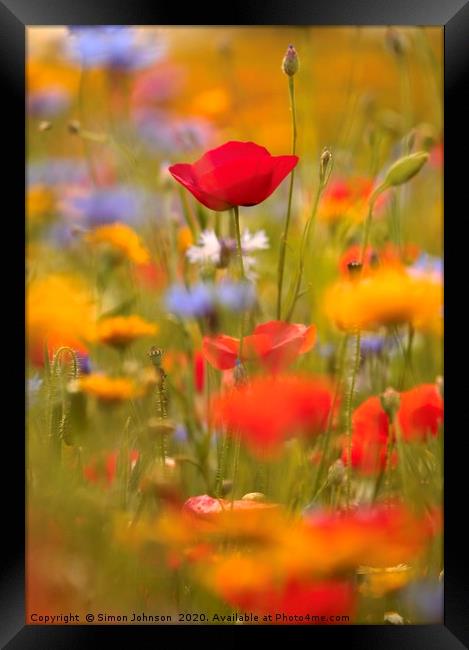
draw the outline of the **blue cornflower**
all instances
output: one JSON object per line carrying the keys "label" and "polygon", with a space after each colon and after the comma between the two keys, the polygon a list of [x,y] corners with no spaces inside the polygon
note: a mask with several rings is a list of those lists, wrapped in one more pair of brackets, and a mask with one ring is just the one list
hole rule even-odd
{"label": "blue cornflower", "polygon": [[74,213],[78,213],[82,218],[80,225],[86,228],[118,222],[131,223],[135,221],[142,213],[143,202],[144,194],[138,190],[126,187],[110,187],[112,188],[101,189],[90,192],[89,194],[69,197],[66,202],[66,210]]}
{"label": "blue cornflower", "polygon": [[440,257],[432,256],[426,253],[422,253],[416,261],[409,268],[409,272],[414,275],[428,275],[433,277],[437,280],[442,280],[443,276],[443,261]]}
{"label": "blue cornflower", "polygon": [[443,619],[443,607],[444,599],[443,584],[434,580],[421,580],[410,585],[406,588],[403,594],[404,602],[410,607],[417,612],[419,619],[426,623],[441,623]]}
{"label": "blue cornflower", "polygon": [[203,283],[199,283],[189,288],[187,288],[182,285],[175,285],[167,292],[165,301],[168,310],[183,318],[198,317],[204,316],[213,312],[215,307],[215,296],[212,286]]}
{"label": "blue cornflower", "polygon": [[85,162],[67,158],[49,158],[28,164],[27,177],[28,183],[32,185],[41,183],[46,185],[53,186],[65,184],[81,184],[88,180],[89,173]]}
{"label": "blue cornflower", "polygon": [[105,67],[117,70],[138,70],[149,66],[161,59],[165,52],[166,48],[163,42],[152,33],[144,32],[124,26],[95,26],[91,27],[70,27],[71,38],[68,53],[73,60],[87,68],[94,68]]}
{"label": "blue cornflower", "polygon": [[254,305],[256,298],[256,293],[253,284],[249,282],[234,282],[226,280],[216,286],[217,292],[217,301],[224,307],[232,311],[240,311],[248,309]]}
{"label": "blue cornflower", "polygon": [[37,401],[38,394],[43,384],[43,379],[40,378],[39,375],[36,374],[28,378],[27,383],[27,393],[28,399],[31,404],[33,404]]}

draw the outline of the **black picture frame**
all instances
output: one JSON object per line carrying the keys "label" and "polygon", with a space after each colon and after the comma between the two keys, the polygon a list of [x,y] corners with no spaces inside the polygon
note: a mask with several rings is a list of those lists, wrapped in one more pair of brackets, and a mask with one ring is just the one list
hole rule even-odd
{"label": "black picture frame", "polygon": [[[213,6],[202,7],[199,2],[187,7],[136,0],[79,0],[0,0],[0,76],[3,93],[3,139],[12,141],[5,149],[4,187],[16,227],[8,227],[7,251],[11,254],[3,296],[9,312],[24,316],[24,266],[23,261],[24,229],[21,217],[24,213],[25,126],[25,30],[30,25],[96,24],[171,25],[184,18],[184,24],[205,25],[436,25],[444,27],[445,77],[445,181],[445,315],[446,331],[454,329],[453,344],[458,345],[457,364],[465,365],[461,353],[468,330],[459,313],[451,322],[451,295],[457,295],[454,283],[467,278],[467,270],[456,265],[467,258],[460,221],[467,219],[467,158],[469,150],[466,121],[469,114],[466,94],[469,77],[469,0],[316,0],[309,2],[282,1],[229,3],[224,16],[215,16]],[[3,368],[8,371],[8,386],[18,391],[19,400],[14,423],[3,430],[3,463],[10,469],[3,505],[4,566],[0,584],[1,646],[13,650],[24,648],[79,648],[116,639],[118,649],[136,643],[144,634],[152,644],[164,632],[177,642],[183,637],[190,642],[201,642],[200,636],[220,645],[232,647],[248,633],[260,641],[272,632],[272,628],[240,626],[222,628],[198,626],[170,627],[154,626],[25,626],[24,589],[24,500],[25,496],[24,473],[25,446],[19,414],[24,398],[18,348],[24,341],[20,322],[17,327],[8,325],[6,333],[8,344],[4,345]],[[408,647],[417,650],[469,648],[469,597],[467,591],[467,543],[463,525],[466,519],[467,469],[465,418],[461,410],[467,401],[464,380],[453,378],[449,336],[445,335],[446,432],[445,447],[445,612],[444,625],[397,626],[315,626],[296,628],[274,628],[276,640],[280,643],[298,635],[321,647],[325,643],[343,644],[345,648],[389,648]]]}

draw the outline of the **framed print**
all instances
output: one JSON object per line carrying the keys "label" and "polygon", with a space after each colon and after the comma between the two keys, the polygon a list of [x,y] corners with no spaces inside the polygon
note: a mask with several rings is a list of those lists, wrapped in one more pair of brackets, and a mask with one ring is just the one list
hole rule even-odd
{"label": "framed print", "polygon": [[[458,404],[444,335],[456,274],[451,229],[458,244],[465,183],[466,119],[462,90],[467,80],[469,3],[453,1],[437,8],[430,3],[334,2],[309,8],[280,4],[240,11],[218,23],[202,10],[177,16],[138,3],[33,3],[8,0],[0,5],[2,68],[7,114],[2,124],[15,143],[5,149],[8,193],[16,226],[7,237],[16,261],[5,265],[8,289],[25,325],[25,436],[5,430],[11,476],[5,495],[9,510],[5,532],[12,549],[1,585],[3,646],[12,649],[85,647],[104,634],[126,646],[142,635],[166,634],[193,642],[192,633],[224,643],[244,634],[296,635],[369,647],[462,648],[469,643],[464,567],[458,523],[463,515],[465,455],[461,450],[464,392]],[[7,344],[9,383],[20,372],[14,342]],[[458,360],[466,347],[459,319]],[[12,288],[25,269],[25,287]],[[17,413],[8,395],[4,412]]]}

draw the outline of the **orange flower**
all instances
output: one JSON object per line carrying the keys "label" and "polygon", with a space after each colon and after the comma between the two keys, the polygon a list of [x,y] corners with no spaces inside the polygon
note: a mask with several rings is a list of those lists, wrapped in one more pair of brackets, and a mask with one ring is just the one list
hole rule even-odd
{"label": "orange flower", "polygon": [[[351,622],[354,615],[356,602],[356,592],[353,582],[342,580],[319,581],[311,580],[291,579],[285,582],[268,584],[257,587],[240,584],[240,576],[246,568],[242,557],[236,557],[227,562],[221,562],[214,572],[212,577],[213,587],[229,604],[245,612],[268,618],[268,622],[274,624],[338,624]],[[252,566],[246,570],[253,570]]]}
{"label": "orange flower", "polygon": [[[256,326],[252,335],[243,338],[243,348],[242,361],[257,360],[272,372],[278,371],[293,363],[297,356],[308,351],[314,346],[316,339],[316,327],[312,325],[308,327],[302,324],[291,324],[280,321],[272,321]],[[216,368],[223,370],[234,368],[239,358],[240,340],[223,334],[213,337],[204,337],[203,344],[203,354],[207,361]]]}
{"label": "orange flower", "polygon": [[410,323],[417,329],[439,332],[441,327],[443,292],[441,283],[430,278],[414,277],[406,272],[404,268],[385,266],[364,277],[353,278],[335,283],[328,291],[325,298],[325,312],[339,328],[346,331],[363,330],[374,330],[382,326]]}
{"label": "orange flower", "polygon": [[332,404],[332,392],[327,382],[320,379],[291,375],[257,376],[245,386],[232,388],[214,399],[212,411],[214,424],[226,428],[230,433],[239,435],[254,454],[261,455],[271,455],[276,453],[287,438],[299,433],[318,433],[326,427]]}
{"label": "orange flower", "polygon": [[104,319],[99,322],[97,326],[97,337],[98,341],[118,348],[123,348],[127,346],[135,340],[139,338],[154,335],[157,331],[157,327],[153,324],[146,321],[136,315],[130,316],[120,316]]}
{"label": "orange flower", "polygon": [[148,263],[150,259],[149,252],[143,244],[140,238],[134,230],[125,224],[116,222],[112,224],[99,226],[95,228],[86,235],[86,240],[93,245],[104,245],[109,247],[125,258],[138,265]]}
{"label": "orange flower", "polygon": [[[347,219],[356,222],[362,221],[366,216],[368,201],[373,190],[374,185],[373,180],[361,177],[354,177],[347,179],[337,179],[330,182],[325,191],[320,206],[318,215],[321,220],[331,223],[335,223],[343,219]],[[375,213],[379,213],[387,200],[386,194],[382,194],[378,198],[375,205]]]}
{"label": "orange flower", "polygon": [[95,397],[104,403],[117,403],[141,395],[141,390],[129,379],[123,377],[115,378],[107,376],[103,374],[94,373],[81,377],[71,384],[71,390],[77,389]]}

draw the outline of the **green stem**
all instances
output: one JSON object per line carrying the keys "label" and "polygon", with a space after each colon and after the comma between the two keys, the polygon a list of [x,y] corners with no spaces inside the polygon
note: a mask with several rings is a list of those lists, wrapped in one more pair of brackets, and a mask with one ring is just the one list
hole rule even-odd
{"label": "green stem", "polygon": [[323,438],[321,451],[322,455],[319,467],[317,473],[313,493],[317,496],[320,483],[327,465],[327,458],[331,435],[335,409],[339,396],[345,362],[345,355],[349,338],[348,334],[345,334],[341,343],[334,394],[326,430]]}
{"label": "green stem", "polygon": [[306,249],[309,233],[312,227],[315,222],[320,199],[323,190],[325,186],[325,183],[320,183],[317,190],[310,217],[305,225],[300,246],[300,251],[299,262],[292,300],[287,314],[286,321],[289,322],[292,317],[296,303],[299,297],[301,284],[304,270],[305,256]]}
{"label": "green stem", "polygon": [[352,437],[352,422],[353,402],[355,387],[360,361],[360,351],[361,333],[359,330],[356,334],[355,347],[353,359],[353,363],[352,374],[350,384],[350,389],[347,397],[346,408],[346,424],[347,446],[347,507],[350,507],[351,484],[352,458],[351,460]]}
{"label": "green stem", "polygon": [[408,330],[408,338],[407,345],[404,356],[404,361],[403,370],[400,382],[400,390],[402,390],[404,386],[407,373],[408,370],[411,369],[412,359],[412,346],[415,332],[413,327],[411,323],[409,323]]}
{"label": "green stem", "polygon": [[[237,248],[239,260],[240,273],[241,281],[245,281],[245,274],[242,251],[241,234],[240,230],[239,215],[239,210],[238,206],[234,206],[233,211],[234,215],[235,231],[237,244]],[[244,311],[241,315],[241,326],[240,339],[239,354],[240,360],[242,357],[243,346],[244,332]]]}
{"label": "green stem", "polygon": [[[281,319],[282,296],[283,286],[284,272],[286,252],[291,213],[295,168],[291,173],[288,199],[287,212],[285,223],[284,231],[281,238],[278,271],[277,317],[277,321]],[[289,91],[290,105],[292,117],[292,154],[295,155],[296,151],[297,130],[296,119],[295,94],[294,89],[294,78],[292,75],[289,79]]]}
{"label": "green stem", "polygon": [[361,252],[360,257],[360,264],[363,266],[365,260],[366,252],[368,245],[370,233],[373,214],[373,210],[376,197],[375,197],[370,200],[368,212],[367,217],[365,222],[363,240]]}

